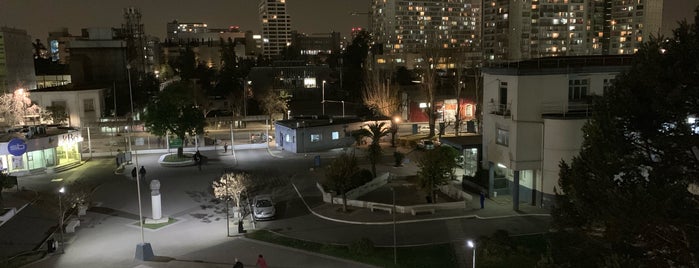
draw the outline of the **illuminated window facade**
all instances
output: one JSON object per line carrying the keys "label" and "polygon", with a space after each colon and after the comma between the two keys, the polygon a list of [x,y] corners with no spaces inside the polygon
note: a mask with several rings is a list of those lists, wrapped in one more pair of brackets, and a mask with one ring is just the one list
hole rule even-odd
{"label": "illuminated window facade", "polygon": [[267,57],[279,55],[282,50],[291,44],[292,37],[291,26],[291,17],[287,12],[285,0],[260,0],[259,7],[259,15],[262,26],[263,44],[262,54]]}
{"label": "illuminated window facade", "polygon": [[35,137],[25,141],[26,145],[26,152],[18,156],[11,154],[8,149],[9,141],[0,142],[0,170],[15,174],[25,174],[30,171],[56,167],[81,161],[80,146],[83,140],[80,131],[76,131],[66,133],[39,137]]}
{"label": "illuminated window facade", "polygon": [[375,35],[377,42],[384,44],[384,53],[412,53],[419,52],[426,47],[435,47],[445,49],[458,49],[465,52],[478,50],[480,37],[480,1],[470,0],[419,0],[415,1],[395,0],[372,0],[372,31]]}
{"label": "illuminated window facade", "polygon": [[546,57],[565,56],[633,54],[639,49],[643,41],[648,40],[650,35],[659,32],[662,19],[663,0],[646,1],[634,0],[535,0],[527,1],[505,0],[485,0],[483,4],[483,59],[487,62],[497,62]]}

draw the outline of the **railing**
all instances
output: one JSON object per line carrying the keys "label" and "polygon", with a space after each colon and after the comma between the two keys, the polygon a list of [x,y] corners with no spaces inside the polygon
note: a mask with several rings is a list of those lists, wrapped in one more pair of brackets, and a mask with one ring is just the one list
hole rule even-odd
{"label": "railing", "polygon": [[490,114],[500,115],[505,116],[507,117],[511,115],[511,104],[499,104],[493,103],[491,102],[488,107],[488,110]]}
{"label": "railing", "polygon": [[588,117],[592,115],[593,110],[591,104],[586,103],[572,102],[548,102],[542,103],[541,109],[541,113],[542,117],[546,117],[573,118],[579,118]]}

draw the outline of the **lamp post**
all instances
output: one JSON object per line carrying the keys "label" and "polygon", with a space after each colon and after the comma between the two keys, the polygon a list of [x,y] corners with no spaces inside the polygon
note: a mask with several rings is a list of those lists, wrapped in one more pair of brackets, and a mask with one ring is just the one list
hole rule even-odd
{"label": "lamp post", "polygon": [[471,241],[473,240],[468,240],[467,243],[468,247],[473,249],[473,253],[472,266],[474,268],[476,267],[476,247],[475,242]]}
{"label": "lamp post", "polygon": [[326,80],[323,80],[322,83],[322,115],[325,115],[325,88]]}
{"label": "lamp post", "polygon": [[[140,244],[137,244],[136,257],[138,259],[144,261],[150,260],[154,256],[152,250],[150,243],[145,242],[143,222],[142,211],[142,205],[140,191],[140,176],[139,172],[136,173],[137,191],[138,200],[139,216],[139,222],[142,240]],[[131,109],[131,130],[129,133],[129,138],[131,138],[133,131],[134,113],[133,98],[131,82],[130,71],[131,67],[129,63],[126,66],[128,75],[129,85],[129,93]],[[136,168],[139,166],[137,152],[134,151],[132,154]],[[129,148],[131,151],[131,145],[129,142]]]}
{"label": "lamp post", "polygon": [[61,187],[58,191],[59,192],[58,197],[60,218],[59,216],[60,241],[61,253],[64,253],[64,232],[63,230],[64,216],[62,208],[62,201],[61,197],[64,192],[65,194],[65,187]]}

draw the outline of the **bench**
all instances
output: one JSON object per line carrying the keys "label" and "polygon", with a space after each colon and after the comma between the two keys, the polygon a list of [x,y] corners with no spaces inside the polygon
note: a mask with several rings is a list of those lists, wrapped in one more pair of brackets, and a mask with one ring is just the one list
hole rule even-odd
{"label": "bench", "polygon": [[426,213],[433,214],[435,213],[435,209],[430,207],[419,207],[417,208],[412,208],[411,210],[411,214],[414,216],[421,213]]}
{"label": "bench", "polygon": [[70,219],[66,225],[65,229],[66,233],[74,233],[76,227],[80,226],[80,220],[76,219]]}
{"label": "bench", "polygon": [[374,210],[383,210],[389,212],[391,215],[393,212],[393,207],[392,205],[378,204],[370,204],[369,207],[372,212],[374,212]]}

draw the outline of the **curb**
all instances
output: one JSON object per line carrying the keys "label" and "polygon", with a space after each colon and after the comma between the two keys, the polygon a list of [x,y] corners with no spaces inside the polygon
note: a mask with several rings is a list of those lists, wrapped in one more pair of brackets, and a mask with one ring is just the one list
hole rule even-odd
{"label": "curb", "polygon": [[[535,217],[546,216],[550,216],[550,214],[531,214],[513,215],[491,216],[481,216],[474,214],[467,215],[444,217],[439,217],[426,219],[406,220],[397,221],[394,223],[399,224],[414,223],[436,221],[450,220],[461,219],[470,219],[487,220],[507,218],[535,216]],[[360,225],[394,225],[393,221],[373,222],[351,221],[332,218],[321,214],[312,209],[307,203],[294,183],[292,185],[304,204],[311,213],[317,217],[327,220],[336,222],[340,223]]]}

